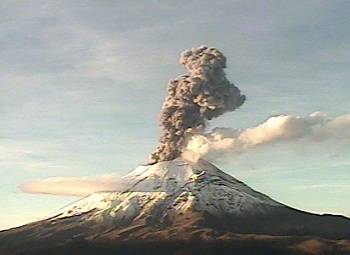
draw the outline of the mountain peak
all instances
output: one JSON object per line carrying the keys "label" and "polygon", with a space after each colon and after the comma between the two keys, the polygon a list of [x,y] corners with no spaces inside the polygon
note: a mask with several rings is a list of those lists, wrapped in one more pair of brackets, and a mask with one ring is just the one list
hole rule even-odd
{"label": "mountain peak", "polygon": [[[312,214],[291,208],[276,201],[263,194],[258,192],[204,160],[192,163],[180,158],[171,161],[165,161],[150,165],[139,166],[135,170],[123,177],[127,188],[121,191],[94,193],[64,208],[47,219],[29,224],[21,227],[0,232],[0,253],[13,255],[26,254],[20,251],[31,251],[27,254],[47,254],[48,248],[57,247],[64,253],[53,254],[66,254],[66,250],[78,246],[82,254],[100,254],[100,246],[101,242],[121,250],[120,254],[133,254],[134,244],[138,243],[139,254],[172,254],[172,246],[181,251],[183,244],[190,249],[197,246],[194,240],[215,241],[218,248],[228,244],[226,251],[238,243],[245,244],[253,237],[258,239],[247,243],[258,247],[263,239],[267,251],[271,251],[272,246],[280,252],[266,254],[306,254],[290,252],[290,242],[298,243],[297,249],[304,246],[304,242],[314,241],[308,236],[314,236],[332,239],[350,239],[350,220],[342,216]],[[342,250],[344,245],[341,241],[327,241],[320,242],[325,248],[339,246]],[[152,253],[155,242],[166,246],[160,253]],[[209,248],[215,253],[216,248],[211,247],[211,242],[207,242]],[[143,253],[144,246],[150,253]],[[92,252],[86,247],[94,247]],[[108,254],[114,254],[112,248]],[[35,250],[37,246],[42,248]],[[126,249],[124,245],[127,240]]]}
{"label": "mountain peak", "polygon": [[260,193],[253,190],[243,183],[220,170],[210,163],[204,160],[200,160],[196,162],[190,162],[180,158],[174,160],[161,162],[151,165],[140,166],[130,173],[123,177],[124,181],[128,184],[126,189],[121,192],[102,192],[93,194],[65,208],[59,212],[56,217],[64,217],[81,215],[89,212],[94,211],[90,219],[103,216],[103,217],[116,219],[121,218],[131,220],[138,219],[144,215],[156,214],[161,219],[173,220],[176,215],[182,214],[188,211],[206,213],[218,216],[226,214],[235,215],[247,215],[266,214],[280,207],[285,206]]}

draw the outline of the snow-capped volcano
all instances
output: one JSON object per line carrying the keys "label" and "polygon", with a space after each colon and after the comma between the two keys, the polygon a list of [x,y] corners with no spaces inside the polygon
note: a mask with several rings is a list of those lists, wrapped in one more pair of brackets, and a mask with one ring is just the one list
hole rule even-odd
{"label": "snow-capped volcano", "polygon": [[[252,236],[290,236],[282,242],[279,237],[269,237],[270,243],[266,244],[268,249],[277,244],[282,247],[289,247],[290,243],[298,236],[298,242],[309,240],[304,236],[314,236],[331,239],[350,239],[350,220],[342,216],[312,214],[291,208],[272,199],[267,196],[252,189],[245,184],[220,170],[207,161],[201,160],[195,163],[178,158],[171,161],[164,161],[151,165],[139,166],[123,178],[128,187],[120,192],[103,192],[95,193],[83,199],[64,208],[48,219],[32,223],[21,227],[0,232],[0,254],[47,254],[48,248],[59,247],[58,251],[85,244],[76,254],[102,254],[87,252],[90,245],[96,249],[101,242],[113,246],[127,242],[131,244],[117,254],[132,254],[133,243],[142,241],[147,248],[153,247],[154,241],[165,242],[168,246],[170,241],[174,241],[177,248],[179,240],[186,242],[190,250],[195,246],[189,244],[194,240],[211,241],[234,240],[245,243]],[[339,241],[321,245],[336,247]],[[164,249],[161,253],[153,252],[140,254],[164,254]],[[167,249],[167,255],[173,248],[172,243]],[[37,246],[42,247],[37,251],[31,247]],[[249,247],[254,247],[255,243],[249,243]],[[20,253],[29,249],[31,253]],[[52,254],[69,254],[67,253],[55,253],[56,249]],[[288,254],[282,248],[283,254]],[[250,236],[247,240],[245,235]]]}
{"label": "snow-capped volcano", "polygon": [[129,174],[124,177],[124,181],[128,183],[128,188],[123,192],[103,192],[93,194],[59,211],[54,219],[63,217],[78,216],[86,217],[86,220],[93,220],[99,218],[128,221],[138,220],[143,217],[147,217],[156,211],[158,220],[172,220],[178,215],[188,212],[198,212],[207,213],[214,216],[232,215],[241,216],[250,216],[267,214],[279,208],[285,206],[264,195],[253,190],[243,183],[229,175],[223,172],[207,161],[201,160],[195,163],[178,158],[172,161],[165,161],[153,165],[141,166],[137,168]]}

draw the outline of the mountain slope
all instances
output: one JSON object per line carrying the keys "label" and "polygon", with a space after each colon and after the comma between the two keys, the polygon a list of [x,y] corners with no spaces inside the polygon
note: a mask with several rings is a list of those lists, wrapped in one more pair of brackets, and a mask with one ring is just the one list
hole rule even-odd
{"label": "mountain slope", "polygon": [[61,210],[56,217],[60,218],[83,214],[94,209],[96,210],[92,217],[97,217],[102,216],[106,218],[114,218],[115,220],[121,217],[125,219],[136,219],[150,214],[156,205],[158,214],[159,213],[164,217],[172,217],[190,211],[194,211],[205,212],[216,216],[220,216],[228,214],[239,216],[266,214],[284,206],[266,196],[251,189],[243,183],[221,171],[209,163],[203,160],[195,164],[188,163],[180,159],[170,161],[162,162],[155,165],[147,166],[141,166],[123,178],[128,183],[129,188],[122,192],[105,192],[92,194],[88,197]]}
{"label": "mountain slope", "polygon": [[[187,162],[180,159],[139,167],[124,177],[128,188],[122,192],[103,192],[93,194],[64,208],[48,219],[6,231],[0,232],[0,254],[22,254],[21,251],[27,251],[29,246],[42,246],[42,251],[58,245],[65,247],[67,243],[92,242],[133,242],[158,240],[163,242],[176,241],[203,240],[207,241],[224,240],[241,240],[243,236],[249,235],[292,236],[314,236],[332,239],[350,239],[350,220],[342,216],[320,215],[303,212],[284,205],[250,188],[243,183],[218,169],[207,161],[201,160],[196,163]],[[29,254],[37,254],[33,251]]]}

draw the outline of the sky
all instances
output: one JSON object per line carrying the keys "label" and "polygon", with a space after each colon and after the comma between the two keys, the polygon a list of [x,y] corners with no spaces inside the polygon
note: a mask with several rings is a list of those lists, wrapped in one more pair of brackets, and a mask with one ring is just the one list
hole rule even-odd
{"label": "sky", "polygon": [[[0,229],[12,227],[50,215],[80,197],[35,194],[24,191],[23,184],[48,178],[81,178],[99,180],[111,176],[122,176],[137,166],[147,162],[149,153],[156,147],[159,134],[157,117],[166,92],[167,82],[186,71],[178,62],[180,51],[205,44],[217,48],[227,56],[227,76],[247,97],[246,103],[238,110],[220,117],[210,123],[210,127],[223,127],[242,129],[258,126],[270,117],[282,114],[305,117],[314,112],[323,112],[331,119],[341,116],[348,116],[350,105],[350,73],[348,69],[350,62],[350,32],[349,1],[287,1],[283,0],[267,1],[63,1],[4,1],[0,1],[0,175],[0,194],[1,200]],[[350,215],[350,135],[321,142],[299,139],[260,146],[242,153],[232,153],[214,161],[217,166],[256,189],[290,206],[314,212]]]}

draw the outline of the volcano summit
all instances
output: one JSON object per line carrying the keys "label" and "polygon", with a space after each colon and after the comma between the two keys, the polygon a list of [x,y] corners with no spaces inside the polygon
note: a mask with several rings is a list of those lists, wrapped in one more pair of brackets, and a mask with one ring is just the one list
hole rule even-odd
{"label": "volcano summit", "polygon": [[158,146],[151,156],[149,165],[140,166],[123,178],[127,188],[117,192],[103,192],[95,193],[59,211],[47,219],[5,231],[0,232],[0,255],[92,255],[125,254],[129,255],[192,254],[262,254],[275,255],[337,254],[341,255],[350,254],[350,219],[342,216],[312,214],[291,208],[256,191],[197,156],[199,148],[191,148],[191,158],[186,152],[186,147],[189,140],[199,134],[204,134],[207,121],[238,108],[245,102],[246,98],[235,85],[227,80],[224,70],[226,66],[226,59],[222,53],[215,48],[203,46],[181,53],[180,62],[186,67],[187,73],[169,82],[168,93],[161,110],[159,122],[162,132]]}
{"label": "volcano summit", "polygon": [[[193,254],[199,252],[203,254],[227,254],[228,250],[234,251],[238,254],[260,254],[253,251],[266,251],[273,254],[315,254],[310,251],[321,249],[325,251],[338,251],[330,254],[349,254],[349,243],[350,235],[350,219],[340,216],[312,214],[291,208],[268,197],[252,189],[238,180],[220,170],[207,161],[201,160],[195,163],[178,158],[177,159],[139,167],[124,177],[129,187],[122,192],[105,192],[95,193],[61,210],[48,219],[5,231],[0,233],[0,254],[62,254]],[[326,239],[339,240],[332,241]]]}

